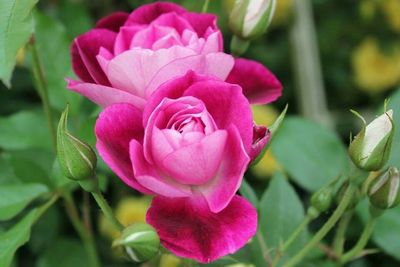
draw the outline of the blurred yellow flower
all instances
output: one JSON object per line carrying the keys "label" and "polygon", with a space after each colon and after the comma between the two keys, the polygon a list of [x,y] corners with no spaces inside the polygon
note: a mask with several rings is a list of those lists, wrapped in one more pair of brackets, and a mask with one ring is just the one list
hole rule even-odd
{"label": "blurred yellow flower", "polygon": [[382,9],[388,23],[394,31],[399,32],[400,32],[400,0],[383,0],[385,1],[380,1]]}
{"label": "blurred yellow flower", "polygon": [[[265,154],[263,158],[259,162],[259,163],[252,167],[253,172],[255,173],[257,177],[264,178],[270,176],[277,171],[282,170],[281,166],[272,155],[271,148]],[[255,122],[259,125],[263,125],[268,126],[272,125],[279,115],[279,113],[271,106],[256,106],[252,106],[253,118]]]}
{"label": "blurred yellow flower", "polygon": [[160,259],[159,266],[160,267],[178,267],[180,264],[181,260],[177,257],[171,254],[163,254]]}
{"label": "blurred yellow flower", "polygon": [[[147,210],[150,204],[150,199],[147,197],[135,198],[137,197],[128,197],[122,199],[117,205],[115,211],[115,215],[118,220],[125,226],[135,223],[140,222],[145,222],[145,218]],[[119,233],[107,219],[101,214],[99,225],[99,229],[102,234],[112,240],[118,237]]]}
{"label": "blurred yellow flower", "polygon": [[287,23],[289,19],[292,15],[293,9],[293,0],[277,0],[275,12],[274,16],[271,23],[274,26],[282,25]]}
{"label": "blurred yellow flower", "polygon": [[400,50],[396,49],[391,55],[386,55],[380,51],[377,40],[373,38],[367,38],[353,51],[352,60],[353,71],[355,75],[355,82],[361,89],[369,93],[377,93],[388,89],[400,82]]}

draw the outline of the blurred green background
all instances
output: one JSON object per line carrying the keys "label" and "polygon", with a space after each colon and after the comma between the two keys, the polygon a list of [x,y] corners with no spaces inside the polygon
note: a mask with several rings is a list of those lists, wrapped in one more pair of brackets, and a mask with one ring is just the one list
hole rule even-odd
{"label": "blurred green background", "polygon": [[[253,108],[256,122],[271,125],[285,105],[289,104],[288,115],[278,135],[263,160],[246,174],[246,180],[256,193],[260,216],[261,230],[271,248],[275,247],[302,221],[310,194],[348,169],[348,159],[346,153],[350,132],[357,133],[361,123],[348,109],[356,109],[369,120],[381,112],[384,100],[390,98],[390,105],[395,111],[395,121],[399,126],[400,86],[400,0],[315,0],[311,1],[277,0],[276,14],[267,33],[252,42],[249,50],[242,56],[263,62],[280,79],[284,88],[283,95],[274,105]],[[32,58],[29,49],[23,47],[18,53],[10,90],[0,83],[0,195],[15,185],[42,185],[24,211],[41,203],[43,192],[67,188],[72,191],[80,211],[91,216],[99,250],[104,266],[135,266],[123,260],[118,251],[110,251],[110,240],[117,235],[103,218],[92,200],[61,176],[51,148],[51,140],[31,71]],[[76,36],[92,28],[98,18],[119,10],[129,11],[151,1],[121,0],[41,0],[34,10],[35,40],[49,90],[50,101],[56,122],[67,101],[71,106],[71,131],[93,146],[95,142],[93,128],[99,109],[87,100],[66,90],[64,78],[74,76],[71,69],[69,46]],[[64,212],[64,204],[59,202],[46,212],[32,228],[30,239],[16,254],[12,266],[31,267],[87,267],[87,260],[82,246]],[[353,267],[400,267],[400,207],[387,212],[380,219],[368,248],[377,248],[375,252],[349,264]],[[126,224],[143,220],[150,199],[140,196],[126,186],[100,161],[98,169],[103,191],[121,221]],[[226,23],[234,0],[212,0],[208,11],[218,14],[220,27],[224,35],[227,52],[232,35]],[[350,224],[346,246],[350,248],[356,242],[367,216],[366,202],[360,204]],[[299,266],[334,266],[325,247],[321,245]],[[23,217],[24,212],[11,220],[0,222],[0,265],[7,230]],[[262,266],[249,245],[233,257],[241,262]],[[396,134],[389,164],[400,167],[400,135]],[[181,264],[180,260],[172,256],[165,256],[155,261],[154,266],[167,267]],[[192,11],[200,12],[203,2],[191,0],[176,1]],[[310,232],[315,231],[328,216],[329,212],[310,225]],[[293,251],[303,246],[310,234],[306,232],[294,245]],[[221,261],[213,266],[225,266],[233,262]]]}

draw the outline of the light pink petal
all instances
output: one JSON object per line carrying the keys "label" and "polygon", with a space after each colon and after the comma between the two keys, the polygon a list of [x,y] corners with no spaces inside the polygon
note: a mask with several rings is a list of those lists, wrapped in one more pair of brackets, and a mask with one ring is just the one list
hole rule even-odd
{"label": "light pink petal", "polygon": [[250,151],[253,139],[253,123],[252,114],[249,103],[239,86],[216,80],[204,80],[193,84],[183,92],[183,96],[192,96],[204,102],[207,110],[210,114],[219,129],[227,129],[231,124],[235,125],[239,132],[245,148],[248,152]]}
{"label": "light pink petal", "polygon": [[97,139],[96,147],[101,157],[106,163],[126,184],[143,193],[153,193],[141,185],[140,185],[134,177],[129,151],[129,142],[134,139],[140,142],[143,138],[143,128],[141,122],[141,111],[130,104],[116,104],[107,108],[101,112],[95,126],[95,132]]}
{"label": "light pink petal", "polygon": [[186,57],[177,58],[164,66],[156,73],[146,89],[146,98],[150,97],[153,92],[164,82],[177,77],[181,76],[185,74],[190,70],[202,75],[213,76],[224,81],[229,74],[233,66],[234,62],[233,57],[227,54],[223,53],[211,53],[206,55],[194,55]]}
{"label": "light pink petal", "polygon": [[100,66],[104,73],[106,73],[108,65],[111,60],[114,56],[111,52],[106,49],[102,47],[101,47],[99,51],[99,53],[96,57],[97,60]]}
{"label": "light pink petal", "polygon": [[[223,158],[227,136],[227,132],[224,130],[218,130],[213,133],[205,137],[199,142],[186,146],[182,147],[166,156],[162,162],[162,169],[175,180],[183,184],[194,185],[200,185],[206,183],[215,176]],[[158,140],[153,135],[153,155],[157,155],[155,144]]]}
{"label": "light pink petal", "polygon": [[257,228],[257,213],[255,209],[248,201],[241,197],[235,196],[226,208],[218,213],[214,213],[208,210],[207,206],[202,199],[179,198],[165,198],[157,196],[153,200],[147,214],[146,221],[155,228],[161,240],[162,245],[179,257],[190,258],[202,263],[209,263],[229,254],[237,251],[247,243],[251,237],[255,235]]}
{"label": "light pink petal", "polygon": [[132,12],[129,16],[125,24],[125,25],[140,24],[149,24],[161,15],[167,13],[174,12],[180,14],[186,12],[186,10],[178,5],[173,3],[165,2],[150,3],[152,4],[143,5]]}
{"label": "light pink petal", "polygon": [[159,195],[170,197],[185,197],[192,196],[191,190],[189,186],[182,185],[171,179],[158,173],[155,166],[149,164],[144,157],[143,152],[143,148],[141,144],[135,140],[130,141],[130,156],[131,158],[135,176],[138,182],[144,187],[150,190]]}
{"label": "light pink petal", "polygon": [[105,86],[92,83],[85,83],[77,81],[67,79],[68,84],[67,88],[82,95],[86,97],[95,103],[103,107],[104,108],[117,103],[127,103],[131,104],[142,111],[145,105],[145,100],[134,95],[128,93],[124,91],[119,90],[112,87]]}
{"label": "light pink petal", "polygon": [[211,211],[217,213],[224,209],[229,203],[239,188],[244,174],[250,160],[242,144],[238,130],[232,125],[226,130],[229,132],[221,162],[214,178],[206,184],[197,187],[197,188],[205,198]]}
{"label": "light pink petal", "polygon": [[[134,48],[137,47],[149,49],[156,50],[163,48],[168,48],[172,46],[172,44],[180,44],[179,41],[180,37],[176,30],[172,28],[160,26],[151,25],[138,32],[134,35],[130,44],[130,48]],[[158,44],[159,48],[154,48],[155,43],[159,42],[164,39],[164,43],[170,39],[173,41],[171,45],[167,46],[161,46],[161,44]]]}
{"label": "light pink petal", "polygon": [[97,22],[96,24],[96,28],[102,28],[110,30],[116,32],[118,32],[120,27],[124,24],[127,19],[129,15],[128,13],[124,12],[115,12],[108,16],[104,17]]}
{"label": "light pink petal", "polygon": [[155,51],[144,49],[135,49],[127,51],[117,56],[109,62],[107,74],[112,86],[125,91],[140,97],[145,97],[145,89],[154,76],[161,68],[177,58],[186,57],[195,53],[191,50],[183,47],[175,46],[168,49],[162,49]]}
{"label": "light pink petal", "polygon": [[270,103],[274,101],[281,96],[282,90],[282,85],[273,73],[268,70],[265,66],[255,61],[241,58],[236,58],[234,66],[226,81],[230,83],[238,84],[243,88],[243,92],[249,100],[250,104],[265,104]]}
{"label": "light pink petal", "polygon": [[86,82],[93,82],[104,85],[109,85],[109,82],[103,71],[98,63],[96,57],[98,54],[101,47],[103,47],[109,51],[113,51],[114,42],[117,34],[109,30],[103,29],[94,29],[86,33],[77,37],[74,41],[71,48],[72,60],[72,66],[74,71],[77,75],[81,79]]}
{"label": "light pink petal", "polygon": [[221,34],[219,31],[213,33],[207,38],[205,43],[201,51],[202,54],[207,54],[211,53],[222,52],[223,50],[223,48],[220,43],[220,38]]}

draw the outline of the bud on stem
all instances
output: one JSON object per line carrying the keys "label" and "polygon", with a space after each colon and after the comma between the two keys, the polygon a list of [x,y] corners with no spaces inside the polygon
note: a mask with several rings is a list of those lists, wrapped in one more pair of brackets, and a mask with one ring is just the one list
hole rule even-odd
{"label": "bud on stem", "polygon": [[125,250],[127,254],[133,261],[137,262],[141,262],[146,261],[154,257],[158,253],[159,249],[160,240],[154,228],[147,224],[141,223],[136,223],[125,228],[122,232],[121,236],[113,242],[113,247],[118,246],[122,246]]}
{"label": "bud on stem", "polygon": [[57,130],[57,155],[62,171],[66,177],[72,180],[78,181],[85,190],[89,191],[93,191],[97,189],[97,181],[95,178],[95,169],[97,161],[96,155],[90,146],[80,140],[69,133],[67,128],[68,106],[67,106],[60,119]]}
{"label": "bud on stem", "polygon": [[383,209],[390,209],[396,207],[400,202],[400,175],[398,169],[394,167],[390,167],[387,171],[373,180],[369,186],[368,194],[369,200],[372,206],[376,208]]}

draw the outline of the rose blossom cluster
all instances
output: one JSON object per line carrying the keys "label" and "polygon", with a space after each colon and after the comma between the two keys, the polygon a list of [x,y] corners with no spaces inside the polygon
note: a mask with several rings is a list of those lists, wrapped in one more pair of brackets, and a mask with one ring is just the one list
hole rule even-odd
{"label": "rose blossom cluster", "polygon": [[164,246],[178,256],[190,258],[206,263],[238,250],[255,234],[257,227],[257,212],[249,202],[236,194],[248,165],[262,150],[268,141],[269,133],[265,127],[254,124],[249,104],[264,104],[272,102],[280,96],[282,88],[280,83],[272,73],[261,64],[247,59],[235,58],[223,52],[223,39],[214,15],[189,12],[176,4],[165,2],[159,2],[142,6],[131,13],[118,12],[100,20],[94,29],[77,37],[71,47],[73,68],[79,80],[68,79],[68,88],[88,98],[104,108],[96,123],[97,150],[108,166],[129,186],[145,194],[155,195],[147,214],[147,222],[156,229]]}

